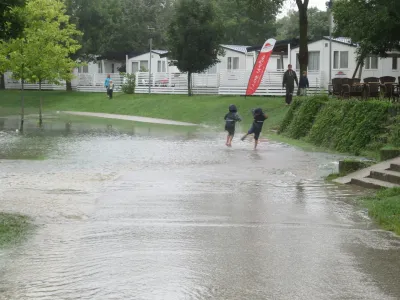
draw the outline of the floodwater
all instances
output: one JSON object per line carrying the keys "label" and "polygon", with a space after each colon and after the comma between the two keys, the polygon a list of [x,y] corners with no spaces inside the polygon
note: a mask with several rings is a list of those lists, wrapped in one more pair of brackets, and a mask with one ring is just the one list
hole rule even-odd
{"label": "floodwater", "polygon": [[280,143],[264,140],[255,152],[250,142],[240,142],[236,136],[232,149],[224,147],[225,135],[221,132],[173,130],[149,125],[116,130],[111,123],[94,125],[53,122],[40,130],[28,124],[24,136],[14,132],[19,123],[15,120],[3,120],[0,131],[0,210],[28,214],[38,226],[36,232],[21,244],[0,251],[0,299],[144,299],[247,299],[251,300],[266,299],[330,299],[400,299],[400,239],[379,229],[370,221],[365,212],[352,204],[353,200],[364,192],[358,188],[325,183],[322,177],[336,170],[340,156],[321,153],[307,153]]}

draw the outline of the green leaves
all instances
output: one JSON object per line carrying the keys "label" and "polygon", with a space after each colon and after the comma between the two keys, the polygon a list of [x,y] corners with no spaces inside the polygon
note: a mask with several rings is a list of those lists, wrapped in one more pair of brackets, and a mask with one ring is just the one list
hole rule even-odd
{"label": "green leaves", "polygon": [[385,56],[387,51],[400,49],[400,1],[396,0],[337,0],[334,4],[333,9],[335,28],[335,35],[338,35],[350,37],[353,41],[359,43],[361,47],[358,54],[362,57],[362,53],[370,53]]}
{"label": "green leaves", "polygon": [[11,13],[23,19],[25,25],[23,29],[21,38],[11,39],[5,46],[7,54],[9,57],[9,66],[15,78],[26,80],[30,82],[42,82],[46,80],[50,83],[59,83],[60,80],[68,80],[72,78],[72,70],[76,63],[68,57],[78,50],[80,46],[75,38],[82,34],[69,21],[69,17],[66,13],[65,5],[59,0],[28,0],[25,7],[13,9]]}
{"label": "green leaves", "polygon": [[176,5],[174,18],[168,29],[168,39],[169,49],[173,59],[177,60],[176,65],[180,71],[189,73],[189,81],[191,73],[199,73],[218,62],[218,55],[223,54],[223,50],[220,46],[223,33],[223,26],[216,13],[215,9],[211,0],[179,0]]}
{"label": "green leaves", "polygon": [[284,121],[279,132],[297,139],[303,137],[315,145],[337,150],[341,152],[348,152],[358,155],[369,147],[378,140],[381,135],[385,132],[390,109],[394,105],[387,102],[379,101],[364,101],[350,100],[346,101],[332,100],[327,101],[326,97],[312,97],[305,100],[295,100]]}
{"label": "green leaves", "polygon": [[[321,11],[316,8],[311,7],[307,10],[308,20],[308,38],[312,39],[314,38],[318,38],[329,35],[329,16],[327,11]],[[299,15],[298,11],[292,10],[288,12],[288,15],[278,20],[277,21],[277,39],[288,39],[299,36]]]}

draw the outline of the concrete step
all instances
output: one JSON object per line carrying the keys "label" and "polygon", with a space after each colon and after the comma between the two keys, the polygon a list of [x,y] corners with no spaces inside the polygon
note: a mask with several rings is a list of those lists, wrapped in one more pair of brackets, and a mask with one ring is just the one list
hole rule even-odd
{"label": "concrete step", "polygon": [[393,171],[400,172],[400,164],[392,164],[394,163],[390,164],[390,166],[389,170]]}
{"label": "concrete step", "polygon": [[385,170],[383,171],[371,171],[370,174],[369,178],[377,179],[378,180],[396,184],[400,185],[400,172],[393,171],[389,170]]}
{"label": "concrete step", "polygon": [[376,189],[387,188],[400,187],[400,185],[372,178],[364,177],[366,178],[352,178],[350,183],[353,184],[363,187],[367,188]]}

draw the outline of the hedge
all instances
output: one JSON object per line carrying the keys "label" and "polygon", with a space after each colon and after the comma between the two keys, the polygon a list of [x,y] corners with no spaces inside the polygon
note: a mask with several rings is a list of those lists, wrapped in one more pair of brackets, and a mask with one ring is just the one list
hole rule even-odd
{"label": "hedge", "polygon": [[399,117],[393,117],[398,111],[398,106],[389,102],[372,100],[373,101],[343,100],[339,100],[329,99],[325,96],[318,96],[302,99],[297,99],[293,102],[294,106],[289,110],[282,123],[279,132],[282,134],[295,139],[304,138],[308,141],[316,145],[325,147],[342,152],[351,153],[358,155],[364,150],[381,146],[385,143],[390,142],[394,145],[400,145],[400,132]]}

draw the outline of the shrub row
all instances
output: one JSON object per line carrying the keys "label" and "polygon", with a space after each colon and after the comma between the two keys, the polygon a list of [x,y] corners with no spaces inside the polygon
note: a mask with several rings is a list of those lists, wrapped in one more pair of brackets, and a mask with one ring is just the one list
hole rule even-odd
{"label": "shrub row", "polygon": [[400,145],[400,133],[399,116],[395,116],[399,113],[398,105],[383,101],[334,100],[324,96],[317,96],[303,99],[298,98],[293,103],[285,117],[280,127],[279,133],[295,139],[303,138],[308,141],[318,146],[322,146],[342,152],[352,153],[358,155],[364,150],[380,147],[387,143],[391,143],[394,145]]}

